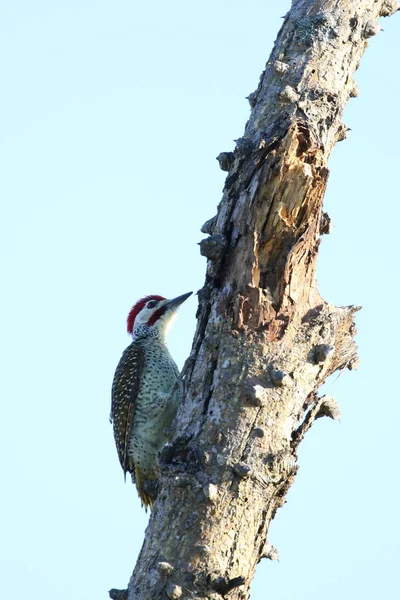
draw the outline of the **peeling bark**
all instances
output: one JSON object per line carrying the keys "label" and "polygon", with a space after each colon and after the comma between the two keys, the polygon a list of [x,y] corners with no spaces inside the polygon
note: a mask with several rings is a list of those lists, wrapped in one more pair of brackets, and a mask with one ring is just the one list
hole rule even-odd
{"label": "peeling bark", "polygon": [[315,270],[321,234],[329,233],[329,217],[321,209],[328,176],[327,162],[334,144],[347,136],[341,117],[348,98],[357,96],[357,87],[352,77],[367,45],[367,39],[378,32],[377,16],[391,16],[398,8],[398,2],[366,0],[296,0],[286,17],[256,91],[249,96],[251,115],[233,153],[221,153],[218,158],[222,169],[229,171],[217,216],[206,222],[201,230],[210,236],[201,242],[201,251],[208,259],[205,285],[199,293],[198,323],[190,357],[185,366],[185,396],[174,424],[172,440],[160,454],[162,474],[159,493],[146,533],[145,540],[128,588],[129,600],[189,598],[219,600],[229,594],[230,600],[247,599],[257,563],[264,557],[276,560],[278,553],[267,540],[269,525],[294,480],[297,469],[297,447],[314,421],[322,416],[340,417],[335,399],[317,396],[319,387],[332,372],[357,365],[354,316],[359,307],[335,307],[321,298],[316,285]]}

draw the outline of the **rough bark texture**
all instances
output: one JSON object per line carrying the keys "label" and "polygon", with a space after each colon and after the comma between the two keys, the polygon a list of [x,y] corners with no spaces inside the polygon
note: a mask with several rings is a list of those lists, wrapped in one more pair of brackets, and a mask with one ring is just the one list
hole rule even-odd
{"label": "rough bark texture", "polygon": [[217,215],[201,229],[210,236],[201,243],[201,253],[208,257],[206,282],[199,294],[198,324],[190,357],[185,370],[185,397],[174,426],[172,442],[161,453],[162,477],[160,491],[146,533],[145,541],[128,589],[129,600],[149,600],[187,598],[218,600],[228,594],[230,599],[247,599],[256,566],[262,557],[276,559],[277,553],[267,541],[268,527],[295,477],[298,445],[315,418],[322,416],[338,417],[338,407],[332,398],[318,397],[318,388],[333,371],[354,367],[357,361],[353,315],[358,307],[336,307],[321,299],[315,283],[315,266],[321,234],[329,232],[329,218],[321,211],[328,175],[327,162],[334,144],[347,134],[341,118],[347,99],[358,94],[352,76],[367,45],[367,38],[379,31],[376,18],[393,14],[398,8],[398,2],[366,0],[296,0],[286,16],[256,92],[250,95],[251,115],[234,153],[222,153],[218,158],[222,169],[229,171]]}

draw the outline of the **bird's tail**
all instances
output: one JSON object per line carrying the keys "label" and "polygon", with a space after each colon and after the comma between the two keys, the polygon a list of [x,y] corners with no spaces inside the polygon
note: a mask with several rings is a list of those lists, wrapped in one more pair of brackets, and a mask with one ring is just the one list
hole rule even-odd
{"label": "bird's tail", "polygon": [[153,499],[150,495],[148,487],[146,483],[152,480],[156,480],[158,477],[158,470],[152,468],[145,471],[142,470],[139,466],[135,465],[135,481],[137,488],[138,494],[141,500],[142,506],[144,506],[146,511],[149,506],[152,511]]}

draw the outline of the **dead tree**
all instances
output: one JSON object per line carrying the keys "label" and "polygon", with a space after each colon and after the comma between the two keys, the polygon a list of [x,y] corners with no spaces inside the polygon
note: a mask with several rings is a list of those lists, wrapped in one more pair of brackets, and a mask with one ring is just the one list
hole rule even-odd
{"label": "dead tree", "polygon": [[326,416],[336,419],[340,412],[334,399],[318,395],[319,386],[335,371],[354,368],[358,361],[354,339],[356,306],[336,307],[321,298],[314,279],[320,236],[329,232],[330,220],[321,208],[328,177],[327,161],[336,142],[345,139],[347,128],[341,121],[346,100],[358,94],[353,76],[370,37],[379,32],[378,16],[391,16],[400,6],[392,0],[295,0],[284,21],[256,91],[249,96],[251,115],[234,151],[219,154],[220,167],[228,173],[217,215],[202,226],[202,231],[209,236],[201,242],[201,252],[208,260],[205,284],[199,293],[198,322],[190,357],[185,368],[184,397],[169,443],[162,452],[160,489],[146,534],[144,543],[127,591],[110,591],[111,597],[133,600],[189,599],[220,600],[228,594],[231,600],[247,598],[257,563],[264,557],[275,558],[275,551],[267,539],[269,525],[296,476],[298,445],[316,418]]}

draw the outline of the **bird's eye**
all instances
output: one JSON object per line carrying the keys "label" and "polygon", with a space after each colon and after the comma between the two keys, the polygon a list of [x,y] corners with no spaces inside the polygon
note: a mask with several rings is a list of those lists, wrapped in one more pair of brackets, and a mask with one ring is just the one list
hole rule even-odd
{"label": "bird's eye", "polygon": [[151,308],[150,309],[155,307],[156,306],[158,302],[156,300],[152,300],[147,303],[147,308]]}

